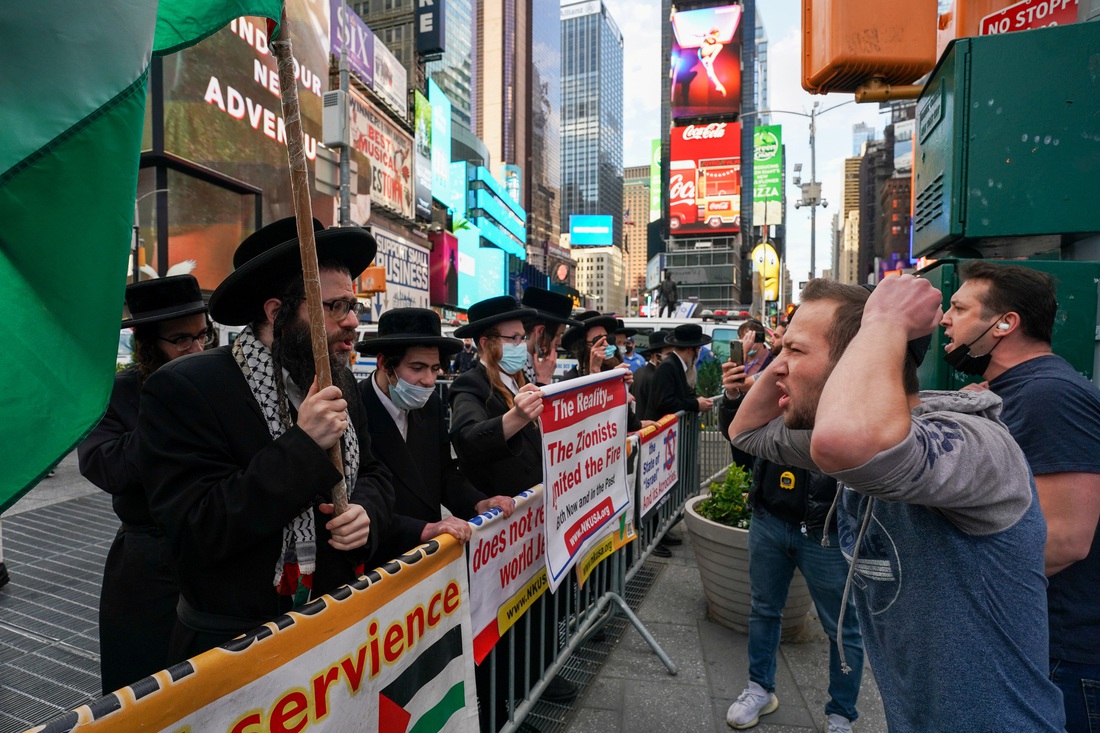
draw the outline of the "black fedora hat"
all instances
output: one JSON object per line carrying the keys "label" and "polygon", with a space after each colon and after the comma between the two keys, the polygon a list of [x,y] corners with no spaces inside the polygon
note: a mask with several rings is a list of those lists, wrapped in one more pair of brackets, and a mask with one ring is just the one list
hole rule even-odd
{"label": "black fedora hat", "polygon": [[[586,311],[575,318],[579,323],[566,331],[562,338],[562,347],[570,351],[579,340],[585,338],[588,330],[597,326],[603,326],[609,337],[613,336],[618,326],[617,319],[611,315],[604,315],[596,311]],[[609,343],[613,344],[614,340],[609,338]]]}
{"label": "black fedora hat", "polygon": [[638,333],[637,329],[628,327],[626,327],[623,320],[616,318],[616,328],[614,333],[618,335],[624,335],[628,337],[632,337]]}
{"label": "black fedora hat", "polygon": [[128,285],[125,292],[125,302],[131,317],[121,322],[121,328],[173,319],[207,311],[198,282],[194,276],[188,274],[142,281]]}
{"label": "black fedora hat", "polygon": [[[295,217],[289,217],[264,226],[245,239],[234,252],[234,271],[219,285],[210,298],[210,314],[215,321],[228,325],[244,325],[258,317],[265,300],[277,296],[290,278],[302,272]],[[360,227],[335,227],[326,229],[314,218],[313,223],[318,261],[335,260],[345,264],[354,280],[371,262],[376,254],[376,244],[372,235]]]}
{"label": "black fedora hat", "polygon": [[666,336],[666,346],[683,348],[701,346],[711,343],[712,339],[711,337],[702,333],[702,329],[700,325],[691,323],[676,326],[671,333]]}
{"label": "black fedora hat", "polygon": [[408,307],[389,310],[382,314],[378,321],[378,332],[377,337],[357,343],[354,348],[362,355],[375,355],[389,347],[418,347],[438,348],[441,355],[451,355],[463,349],[462,340],[442,336],[440,316],[434,311],[423,308]]}
{"label": "black fedora hat", "polygon": [[648,355],[668,346],[666,339],[668,332],[664,330],[656,330],[649,334],[649,342],[647,347],[641,350],[642,354]]}
{"label": "black fedora hat", "polygon": [[537,317],[538,312],[531,308],[524,308],[517,299],[510,295],[505,295],[486,299],[473,304],[467,309],[468,323],[455,330],[454,335],[459,338],[477,338],[489,327],[505,321],[514,320],[520,320],[525,322]]}
{"label": "black fedora hat", "polygon": [[532,308],[539,312],[536,319],[569,326],[577,325],[579,322],[569,317],[572,311],[573,303],[571,298],[567,295],[550,291],[539,287],[532,286],[525,289],[520,303],[525,307]]}

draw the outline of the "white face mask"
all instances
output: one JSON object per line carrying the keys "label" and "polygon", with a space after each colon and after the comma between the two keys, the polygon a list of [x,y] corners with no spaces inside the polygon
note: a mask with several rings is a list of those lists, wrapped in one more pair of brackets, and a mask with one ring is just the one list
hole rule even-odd
{"label": "white face mask", "polygon": [[399,409],[407,411],[419,409],[425,405],[435,391],[433,387],[423,387],[409,383],[399,377],[396,384],[390,386],[389,396],[394,405]]}

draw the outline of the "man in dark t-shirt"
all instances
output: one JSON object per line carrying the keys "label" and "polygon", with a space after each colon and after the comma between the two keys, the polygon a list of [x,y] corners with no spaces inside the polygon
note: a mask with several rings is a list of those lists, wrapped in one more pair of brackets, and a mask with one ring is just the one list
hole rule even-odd
{"label": "man in dark t-shirt", "polygon": [[1100,686],[1100,543],[1096,526],[1100,520],[1100,390],[1051,351],[1051,337],[1057,309],[1053,280],[1047,275],[1025,267],[973,260],[962,268],[964,280],[943,320],[950,343],[946,359],[962,373],[982,375],[989,381],[975,387],[992,389],[1003,401],[1002,419],[1024,453],[1032,471],[1048,529],[1045,553],[1050,641],[1050,676],[1063,692],[1068,733],[1091,733],[1090,713],[1094,720],[1100,711],[1088,709],[1087,695],[1096,700]]}

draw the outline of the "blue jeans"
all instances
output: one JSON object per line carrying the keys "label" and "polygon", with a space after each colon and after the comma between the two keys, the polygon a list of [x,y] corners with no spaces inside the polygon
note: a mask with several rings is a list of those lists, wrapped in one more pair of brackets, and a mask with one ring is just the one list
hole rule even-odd
{"label": "blue jeans", "polygon": [[852,721],[858,717],[856,705],[862,677],[863,651],[856,611],[850,601],[845,613],[843,632],[846,663],[852,668],[849,674],[842,673],[836,641],[838,617],[849,565],[841,553],[836,532],[830,533],[830,547],[821,547],[819,540],[801,534],[800,527],[775,518],[758,507],[754,512],[749,532],[750,576],[752,594],[748,642],[749,678],[769,691],[774,692],[777,655],[781,636],[781,616],[795,568],[799,569],[805,578],[823,627],[830,640],[830,699],[825,708],[826,714],[838,714]]}
{"label": "blue jeans", "polygon": [[1062,692],[1066,714],[1066,733],[1100,733],[1100,665],[1074,663],[1056,659],[1050,659],[1050,678]]}

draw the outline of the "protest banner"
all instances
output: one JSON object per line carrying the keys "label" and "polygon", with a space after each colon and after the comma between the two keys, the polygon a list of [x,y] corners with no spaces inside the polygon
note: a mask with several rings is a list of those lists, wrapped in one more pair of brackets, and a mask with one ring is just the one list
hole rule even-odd
{"label": "protest banner", "polygon": [[[616,523],[610,523],[597,535],[592,547],[580,560],[576,565],[576,575],[579,587],[583,588],[588,578],[597,565],[637,537],[635,529],[633,512],[625,512]],[[629,434],[626,441],[627,453],[627,493],[633,503],[636,490],[636,484],[638,476],[640,438],[638,434]]]}
{"label": "protest banner", "polygon": [[655,427],[651,427],[641,432],[640,463],[639,480],[637,486],[637,503],[638,521],[642,522],[663,504],[678,481],[676,449],[679,431],[679,422],[675,416],[670,415],[662,418]]}
{"label": "protest banner", "polygon": [[597,536],[591,549],[574,565],[579,588],[583,588],[591,574],[600,563],[637,538],[634,522],[630,516],[630,512],[623,512],[617,522],[609,523],[604,531]]}
{"label": "protest banner", "polygon": [[551,590],[555,591],[579,557],[591,547],[599,532],[629,507],[630,496],[626,482],[626,445],[627,393],[621,370],[615,369],[542,387],[544,408],[539,418],[543,436],[543,470],[546,510],[546,562]]}
{"label": "protest banner", "polygon": [[477,733],[479,727],[473,675],[471,631],[463,545],[447,535],[427,543],[294,612],[279,617],[252,632],[68,713],[34,730],[52,733],[109,731],[115,733],[131,731],[257,733],[264,731],[350,730],[369,731],[440,731]]}
{"label": "protest banner", "polygon": [[515,497],[516,507],[509,519],[496,509],[471,519],[472,536],[468,543],[468,557],[474,661],[480,665],[504,633],[515,624],[548,587],[545,560],[545,548],[543,490],[541,484]]}

